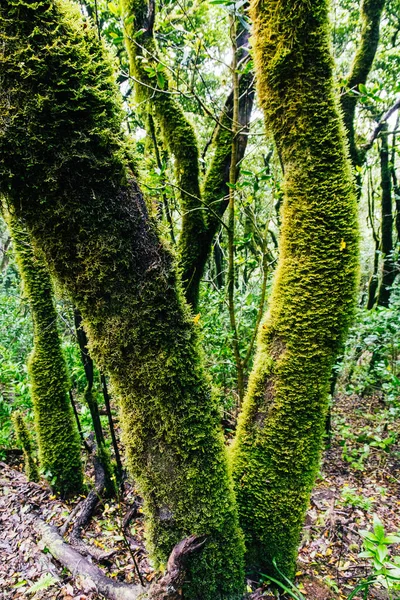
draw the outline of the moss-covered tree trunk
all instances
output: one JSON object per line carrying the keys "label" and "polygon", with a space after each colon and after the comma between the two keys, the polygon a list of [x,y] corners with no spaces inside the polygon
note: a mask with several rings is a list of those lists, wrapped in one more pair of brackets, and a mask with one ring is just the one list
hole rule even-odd
{"label": "moss-covered tree trunk", "polygon": [[239,510],[247,544],[247,564],[271,573],[273,560],[286,575],[293,576],[301,528],[318,467],[327,403],[331,370],[337,350],[348,326],[356,292],[358,251],[356,207],[343,127],[333,84],[327,6],[325,0],[300,1],[256,0],[252,4],[255,58],[259,97],[264,110],[267,128],[274,137],[284,170],[284,196],[279,261],[268,312],[260,331],[257,354],[232,451],[233,468]]}
{"label": "moss-covered tree trunk", "polygon": [[183,299],[171,256],[162,244],[147,213],[140,190],[129,172],[130,152],[123,135],[121,104],[111,65],[93,31],[69,3],[46,0],[4,0],[0,8],[0,186],[9,204],[22,217],[62,286],[69,291],[74,305],[80,310],[89,341],[89,350],[101,370],[108,372],[115,396],[119,399],[124,442],[130,469],[145,500],[148,546],[157,564],[164,563],[175,543],[189,534],[206,534],[207,540],[202,552],[191,560],[184,596],[188,600],[234,599],[241,596],[243,580],[243,547],[219,419],[219,411],[202,368],[195,325]]}
{"label": "moss-covered tree trunk", "polygon": [[9,215],[7,219],[24,290],[30,304],[34,329],[34,348],[28,363],[28,368],[39,452],[39,462],[54,490],[64,496],[77,494],[82,491],[83,481],[83,472],[80,453],[80,441],[68,394],[69,383],[65,359],[62,352],[61,343],[57,325],[57,315],[54,303],[52,285],[47,268],[32,246],[30,236],[14,216]]}

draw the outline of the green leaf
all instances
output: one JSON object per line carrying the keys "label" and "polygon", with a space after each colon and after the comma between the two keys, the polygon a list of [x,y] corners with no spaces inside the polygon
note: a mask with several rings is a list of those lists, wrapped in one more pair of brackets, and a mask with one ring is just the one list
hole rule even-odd
{"label": "green leaf", "polygon": [[39,591],[45,590],[58,583],[58,580],[50,574],[43,574],[36,583],[35,583],[29,588],[27,592],[31,594],[33,594]]}
{"label": "green leaf", "polygon": [[389,534],[381,541],[386,544],[400,543],[400,537],[399,535]]}
{"label": "green leaf", "polygon": [[359,84],[358,89],[359,87],[359,91],[363,94],[368,94],[368,91],[365,85],[363,84]]}
{"label": "green leaf", "polygon": [[374,533],[377,538],[379,542],[382,542],[385,537],[385,530],[383,525],[378,516],[375,513],[373,520],[373,527]]}
{"label": "green leaf", "polygon": [[165,78],[163,73],[159,71],[157,71],[156,75],[157,79],[157,83],[160,88],[163,89],[164,89],[165,85]]}

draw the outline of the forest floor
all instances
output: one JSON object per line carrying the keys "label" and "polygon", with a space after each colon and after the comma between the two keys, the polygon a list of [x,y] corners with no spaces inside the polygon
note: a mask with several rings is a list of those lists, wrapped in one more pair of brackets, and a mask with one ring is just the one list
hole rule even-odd
{"label": "forest floor", "polygon": [[[296,585],[307,600],[346,600],[359,581],[371,574],[371,566],[367,560],[358,556],[363,541],[359,530],[372,529],[373,514],[378,515],[388,533],[398,532],[400,528],[400,460],[400,423],[387,422],[387,412],[379,398],[343,397],[337,398],[333,412],[333,432],[330,443],[324,454],[320,473],[309,508],[299,555]],[[27,482],[18,463],[11,466],[0,463],[0,599],[5,600],[29,599],[34,600],[94,600],[101,597],[96,592],[91,581],[68,572],[59,565],[38,541],[34,528],[34,522],[37,517],[61,527],[79,500],[67,504],[55,498],[46,486]],[[117,581],[138,582],[133,555],[144,580],[151,581],[155,576],[143,547],[143,517],[139,507],[128,527],[123,529],[123,518],[135,502],[135,490],[128,482],[119,499],[102,503],[84,535],[85,542],[98,548],[116,551],[102,566],[106,574]],[[276,592],[274,596],[267,586],[248,580],[254,591],[251,595],[252,599],[288,597]],[[368,600],[387,600],[389,596],[383,587],[374,587],[369,590]],[[353,600],[361,600],[361,596],[355,596]]]}

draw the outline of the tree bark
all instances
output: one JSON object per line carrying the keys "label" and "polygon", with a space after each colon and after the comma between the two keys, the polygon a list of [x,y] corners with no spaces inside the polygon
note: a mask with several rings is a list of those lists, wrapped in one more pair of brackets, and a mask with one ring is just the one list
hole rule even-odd
{"label": "tree bark", "polygon": [[245,533],[248,566],[266,573],[274,572],[273,560],[286,576],[293,576],[301,529],[318,467],[332,365],[351,319],[357,287],[358,243],[356,207],[350,166],[345,145],[345,135],[334,90],[327,6],[325,0],[305,1],[255,0],[252,5],[255,61],[259,96],[265,115],[267,129],[273,134],[284,169],[284,197],[279,260],[268,312],[260,331],[255,362],[232,450],[232,463],[242,527]]}
{"label": "tree bark", "polygon": [[203,370],[196,327],[183,299],[171,256],[158,237],[155,224],[149,218],[143,198],[129,168],[133,161],[123,132],[121,102],[113,77],[112,64],[94,33],[72,5],[40,0],[33,2],[6,0],[0,7],[0,188],[10,206],[25,222],[46,257],[52,271],[82,315],[89,342],[89,350],[102,372],[108,372],[115,397],[119,400],[124,443],[131,472],[144,498],[148,545],[155,564],[165,563],[175,543],[192,534],[209,536],[202,552],[190,559],[184,593],[188,600],[234,599],[240,597],[243,584],[243,545],[238,523],[232,483],[229,475],[217,404]]}

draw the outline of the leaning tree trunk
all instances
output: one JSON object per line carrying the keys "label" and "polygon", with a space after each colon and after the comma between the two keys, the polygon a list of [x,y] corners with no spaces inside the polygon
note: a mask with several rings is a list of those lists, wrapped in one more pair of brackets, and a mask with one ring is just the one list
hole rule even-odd
{"label": "leaning tree trunk", "polygon": [[80,441],[69,398],[68,390],[69,386],[67,370],[57,325],[57,315],[54,304],[52,284],[47,268],[32,246],[30,236],[14,216],[9,215],[7,219],[13,241],[13,245],[25,293],[28,299],[32,315],[34,330],[34,349],[29,359],[28,368],[39,452],[39,462],[54,490],[64,496],[81,493],[83,485],[83,473],[80,452]]}
{"label": "leaning tree trunk", "polygon": [[202,553],[191,559],[183,596],[189,600],[231,599],[241,596],[243,577],[243,546],[219,420],[218,406],[204,377],[195,325],[183,300],[170,253],[164,248],[147,213],[140,190],[130,174],[131,152],[123,133],[121,104],[111,64],[94,32],[70,3],[47,0],[2,0],[0,11],[0,188],[11,208],[24,220],[61,285],[68,291],[75,306],[80,310],[89,341],[89,350],[101,370],[107,372],[120,405],[123,436],[130,469],[145,500],[148,546],[157,565],[164,563],[175,543],[191,534],[208,536]]}
{"label": "leaning tree trunk", "polygon": [[265,115],[267,127],[273,135],[284,167],[284,199],[279,261],[268,312],[260,331],[257,354],[232,453],[233,468],[238,504],[246,540],[248,565],[272,573],[274,560],[286,576],[293,576],[300,533],[318,467],[327,403],[331,370],[337,351],[349,323],[356,293],[358,244],[356,207],[343,127],[334,90],[330,49],[327,7],[325,0],[300,1],[254,0],[252,7],[254,26],[255,57],[259,96]]}

